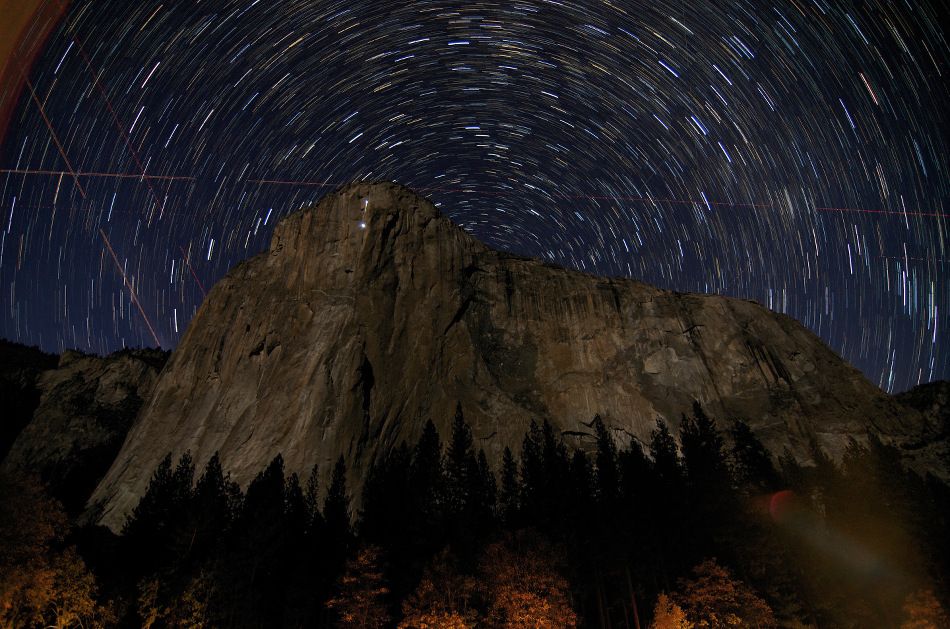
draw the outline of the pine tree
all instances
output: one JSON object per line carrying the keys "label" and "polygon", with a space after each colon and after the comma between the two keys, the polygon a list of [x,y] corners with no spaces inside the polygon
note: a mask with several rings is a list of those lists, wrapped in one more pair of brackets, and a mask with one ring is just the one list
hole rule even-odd
{"label": "pine tree", "polygon": [[636,598],[638,594],[642,595],[642,587],[645,582],[654,580],[659,569],[655,568],[657,549],[655,544],[643,544],[643,540],[658,534],[655,527],[656,519],[652,509],[656,502],[653,498],[657,484],[654,479],[652,463],[646,455],[640,442],[633,437],[627,446],[618,453],[620,518],[622,525],[619,537],[626,552],[624,569],[627,591],[632,606],[636,606]]}
{"label": "pine tree", "polygon": [[582,534],[590,523],[591,513],[594,506],[595,486],[594,474],[589,457],[584,451],[577,449],[572,456],[570,466],[570,478],[566,492],[566,502],[569,507],[568,514],[572,521],[571,529]]}
{"label": "pine tree", "polygon": [[465,422],[460,404],[458,403],[453,421],[451,438],[445,459],[446,493],[446,510],[455,517],[468,513],[470,504],[474,497],[471,492],[476,481],[472,474],[477,474],[477,467],[471,430],[470,426]]}
{"label": "pine tree", "polygon": [[174,503],[181,508],[186,508],[190,501],[192,496],[194,481],[195,465],[189,450],[181,455],[172,476],[172,487]]}
{"label": "pine tree", "polygon": [[680,430],[680,438],[683,454],[683,460],[688,482],[698,495],[714,495],[716,500],[721,500],[731,483],[730,474],[724,451],[724,441],[713,420],[709,418],[697,402],[693,402],[693,418],[683,417]]}
{"label": "pine tree", "polygon": [[495,523],[495,506],[497,499],[497,482],[495,476],[490,467],[484,449],[479,449],[476,466],[477,474],[476,481],[471,492],[475,499],[474,519],[478,523],[476,530],[483,536],[489,533]]}
{"label": "pine tree", "polygon": [[649,498],[649,489],[653,484],[653,464],[645,454],[639,440],[631,439],[629,445],[618,454],[618,464],[620,480],[620,490],[622,502],[629,508],[633,508],[638,504],[643,508],[643,502]]}
{"label": "pine tree", "polygon": [[726,459],[723,438],[712,419],[707,416],[698,403],[694,402],[692,419],[684,417],[680,427],[681,441],[690,507],[688,518],[691,524],[690,544],[699,554],[709,553],[711,549],[720,549],[723,545],[725,535],[733,532],[740,511],[738,497],[734,490],[731,472]]}
{"label": "pine tree", "polygon": [[232,506],[229,496],[229,479],[225,475],[216,451],[208,461],[202,474],[195,486],[193,501],[193,510],[206,515],[203,523],[207,528],[222,532],[226,529],[232,516],[231,510]]}
{"label": "pine tree", "polygon": [[523,439],[520,466],[520,494],[521,515],[527,523],[537,523],[542,519],[545,484],[541,429],[535,421],[531,420],[529,430]]}
{"label": "pine tree", "polygon": [[559,521],[566,507],[566,497],[564,489],[570,482],[570,461],[567,448],[559,434],[547,419],[541,425],[541,447],[542,463],[541,492],[542,512],[546,526]]}
{"label": "pine tree", "polygon": [[172,479],[172,458],[169,452],[161,461],[153,473],[145,492],[137,505],[127,518],[122,530],[123,537],[127,539],[146,535],[154,531],[166,529],[169,518],[169,513],[173,500]]}
{"label": "pine tree", "polygon": [[687,526],[687,508],[684,475],[676,444],[665,422],[658,418],[656,428],[651,432],[650,455],[653,460],[654,482],[649,489],[649,499],[646,511],[649,515],[650,537],[658,542],[650,549],[658,562],[658,570],[661,576],[668,578],[693,561],[683,543],[688,537],[685,533]]}
{"label": "pine tree", "polygon": [[258,473],[248,486],[242,510],[243,525],[254,535],[264,535],[270,533],[277,536],[276,531],[282,524],[284,513],[285,488],[284,465],[282,455],[278,454],[262,472]]}
{"label": "pine tree", "polygon": [[325,499],[323,512],[326,523],[327,535],[332,542],[343,550],[349,545],[350,537],[350,523],[349,500],[346,488],[346,467],[344,458],[341,454],[335,465],[332,473],[330,485]]}
{"label": "pine tree", "polygon": [[687,480],[692,496],[692,501],[704,511],[699,517],[707,517],[720,514],[714,513],[720,511],[716,506],[732,509],[731,491],[732,480],[724,449],[724,440],[712,419],[707,416],[698,403],[694,402],[692,419],[683,417],[680,430],[684,466]]}
{"label": "pine tree", "polygon": [[312,536],[317,536],[322,535],[324,522],[319,503],[319,464],[314,464],[311,469],[308,479],[304,496],[304,505],[307,524],[308,534]]}
{"label": "pine tree", "polygon": [[279,453],[262,472],[258,473],[248,486],[240,515],[235,523],[233,549],[229,559],[232,563],[221,570],[230,584],[229,590],[232,597],[230,607],[236,614],[258,622],[281,613],[285,587],[287,547],[285,508],[286,487],[283,458]]}
{"label": "pine tree", "polygon": [[410,542],[414,501],[410,488],[410,476],[411,454],[406,443],[402,442],[399,447],[390,452],[382,454],[369,468],[363,488],[361,509],[359,513],[359,532],[364,542],[380,546],[386,553],[407,550]]}
{"label": "pine tree", "polygon": [[833,509],[837,498],[843,489],[841,472],[838,467],[820,445],[813,435],[809,441],[809,453],[812,459],[813,467],[806,470],[806,486],[809,491],[815,507],[822,515],[827,515],[829,506]]}
{"label": "pine tree", "polygon": [[596,460],[596,470],[597,492],[601,504],[609,508],[614,508],[618,496],[619,486],[617,463],[617,450],[614,441],[601,417],[597,415],[592,422],[595,430],[597,447]]}
{"label": "pine tree", "polygon": [[732,455],[735,477],[740,489],[746,493],[770,493],[780,489],[780,481],[770,454],[748,425],[737,418],[733,423],[730,433],[733,442]]}
{"label": "pine tree", "polygon": [[296,473],[292,473],[285,483],[284,501],[285,533],[290,536],[290,542],[296,545],[300,544],[307,529],[308,521],[308,516],[305,497],[300,485],[299,478]]}
{"label": "pine tree", "polygon": [[439,435],[432,421],[428,420],[425,425],[421,436],[414,450],[410,470],[410,486],[413,510],[422,528],[430,530],[438,525],[441,519],[445,490],[445,476],[442,460],[442,448]]}
{"label": "pine tree", "polygon": [[779,468],[781,471],[781,479],[784,485],[800,493],[805,492],[805,474],[804,469],[790,449],[787,446],[779,458]]}
{"label": "pine tree", "polygon": [[232,490],[229,479],[224,475],[217,451],[215,452],[207,463],[195,486],[190,508],[192,541],[191,540],[191,554],[198,563],[208,558],[230,527],[233,519]]}
{"label": "pine tree", "polygon": [[501,518],[507,527],[512,528],[517,521],[519,510],[519,499],[521,491],[518,480],[518,469],[510,448],[506,446],[503,452],[502,463],[500,503]]}
{"label": "pine tree", "polygon": [[194,467],[190,454],[185,452],[173,470],[171,466],[171,454],[166,455],[154,472],[145,493],[124,524],[122,533],[126,559],[136,577],[152,572],[160,566],[165,566],[181,560],[190,547],[192,535],[188,529]]}
{"label": "pine tree", "polygon": [[656,422],[656,428],[651,432],[650,455],[653,460],[653,466],[658,482],[668,490],[679,488],[683,480],[683,469],[676,445],[667,425],[663,420],[658,418]]}

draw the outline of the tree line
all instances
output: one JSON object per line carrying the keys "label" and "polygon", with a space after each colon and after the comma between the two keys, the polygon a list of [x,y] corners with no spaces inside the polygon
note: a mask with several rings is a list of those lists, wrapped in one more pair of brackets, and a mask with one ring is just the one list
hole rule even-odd
{"label": "tree line", "polygon": [[[560,433],[547,422],[531,422],[517,453],[505,448],[497,471],[493,470],[458,407],[446,443],[429,420],[415,444],[402,443],[376,460],[365,477],[358,510],[351,505],[345,459],[338,459],[324,489],[316,465],[305,480],[286,472],[280,454],[242,491],[229,477],[215,454],[199,473],[190,455],[164,458],[118,537],[92,526],[38,544],[44,555],[73,557],[73,568],[88,576],[83,609],[76,615],[83,623],[143,627],[592,627],[610,628],[769,627],[793,621],[814,627],[941,626],[948,595],[950,488],[931,476],[924,478],[902,467],[899,452],[870,433],[864,443],[852,438],[839,464],[813,442],[810,465],[802,465],[787,451],[775,459],[744,422],[735,419],[723,431],[697,403],[679,425],[679,445],[665,422],[658,420],[647,444],[632,438],[622,446],[599,416],[593,419],[591,452],[569,449]],[[50,600],[31,599],[27,586],[3,577],[1,601],[22,612],[15,626],[49,622]]]}

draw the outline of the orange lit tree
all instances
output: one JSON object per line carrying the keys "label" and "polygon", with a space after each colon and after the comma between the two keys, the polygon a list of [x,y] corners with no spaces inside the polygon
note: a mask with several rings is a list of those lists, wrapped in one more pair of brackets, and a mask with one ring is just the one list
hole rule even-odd
{"label": "orange lit tree", "polygon": [[725,629],[739,627],[754,629],[772,628],[777,626],[773,613],[768,604],[743,582],[733,577],[730,571],[716,563],[712,558],[693,568],[693,579],[681,580],[681,591],[673,597],[694,627],[706,629]]}
{"label": "orange lit tree", "polygon": [[654,610],[654,619],[649,629],[693,629],[694,624],[688,620],[685,613],[682,608],[671,599],[665,593],[661,593],[658,597]]}
{"label": "orange lit tree", "polygon": [[111,618],[109,610],[96,602],[96,581],[73,546],[62,549],[62,540],[68,522],[59,503],[45,495],[39,483],[29,478],[4,475],[0,477],[0,564],[0,627],[27,627],[36,625],[61,629],[80,626],[87,627],[101,626]]}
{"label": "orange lit tree", "polygon": [[459,572],[452,556],[445,549],[436,557],[425,571],[417,588],[404,602],[402,606],[403,619],[399,624],[399,629],[467,629],[478,624],[478,614],[473,605],[473,600],[477,595],[476,579]]}
{"label": "orange lit tree", "polygon": [[937,629],[950,626],[950,618],[934,594],[932,590],[921,590],[912,593],[906,597],[903,607],[905,615],[905,621],[901,624],[900,629]]}
{"label": "orange lit tree", "polygon": [[577,617],[570,604],[568,583],[559,573],[553,559],[557,556],[553,549],[543,544],[531,544],[515,553],[508,545],[497,543],[488,546],[483,552],[480,567],[487,605],[487,620],[489,626],[511,629],[550,629],[576,627]]}
{"label": "orange lit tree", "polygon": [[327,606],[337,612],[339,619],[338,626],[357,629],[375,629],[389,625],[390,617],[384,599],[389,590],[385,585],[382,572],[379,567],[379,550],[374,547],[366,547],[358,552],[355,558],[347,562],[346,569],[338,584],[338,594],[327,602]]}

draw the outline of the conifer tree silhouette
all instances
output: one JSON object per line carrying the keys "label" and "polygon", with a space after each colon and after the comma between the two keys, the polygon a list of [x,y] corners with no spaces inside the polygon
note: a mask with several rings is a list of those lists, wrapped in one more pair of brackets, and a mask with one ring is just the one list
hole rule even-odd
{"label": "conifer tree silhouette", "polygon": [[410,485],[415,513],[421,518],[423,527],[428,529],[440,523],[445,497],[445,477],[442,459],[442,449],[440,437],[432,421],[428,420],[425,425],[421,436],[414,449],[410,471]]}
{"label": "conifer tree silhouette", "polygon": [[163,459],[153,474],[145,493],[139,503],[128,517],[122,530],[126,556],[137,578],[150,573],[182,556],[187,548],[180,537],[186,527],[191,499],[194,466],[190,454],[186,452],[180,458],[177,465],[172,470],[170,453]]}
{"label": "conifer tree silhouette", "polygon": [[346,467],[344,458],[341,454],[334,467],[328,491],[325,499],[323,512],[326,523],[326,532],[328,539],[344,550],[349,546],[351,534],[349,500],[346,488]]}
{"label": "conifer tree silhouette", "polygon": [[465,422],[460,404],[458,404],[454,416],[451,436],[445,458],[445,476],[446,482],[445,505],[446,511],[453,518],[458,518],[469,514],[474,495],[472,493],[476,488],[478,469],[473,444],[473,440],[470,426]]}
{"label": "conifer tree silhouette", "polygon": [[518,477],[518,467],[510,448],[506,446],[503,452],[501,476],[501,488],[499,496],[499,509],[503,523],[510,529],[515,527],[518,520],[520,508],[520,489]]}
{"label": "conifer tree silhouette", "polygon": [[741,491],[748,494],[755,492],[759,493],[777,491],[780,487],[780,480],[774,464],[768,451],[746,423],[736,418],[730,431],[733,444],[731,452],[732,456],[735,479]]}
{"label": "conifer tree silhouette", "polygon": [[595,431],[597,445],[596,460],[596,470],[597,492],[600,503],[608,508],[613,508],[617,498],[619,488],[617,464],[617,450],[614,441],[601,417],[597,414],[593,421],[593,427]]}

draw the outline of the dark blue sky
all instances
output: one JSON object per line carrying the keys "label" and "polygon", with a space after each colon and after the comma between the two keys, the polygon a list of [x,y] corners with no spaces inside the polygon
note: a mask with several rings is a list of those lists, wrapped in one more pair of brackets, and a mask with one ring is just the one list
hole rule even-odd
{"label": "dark blue sky", "polygon": [[37,99],[24,91],[0,152],[0,202],[4,220],[0,258],[0,336],[56,351],[71,347],[103,353],[125,346],[175,345],[209,287],[234,264],[265,247],[275,222],[349,180],[395,180],[425,193],[463,228],[493,246],[599,274],[628,276],[671,289],[747,297],[798,319],[881,386],[894,391],[950,375],[948,308],[950,304],[948,117],[950,50],[934,6],[909,2],[606,2],[538,0],[494,2],[276,2],[248,1],[176,3],[122,1],[76,2],[29,74]]}

